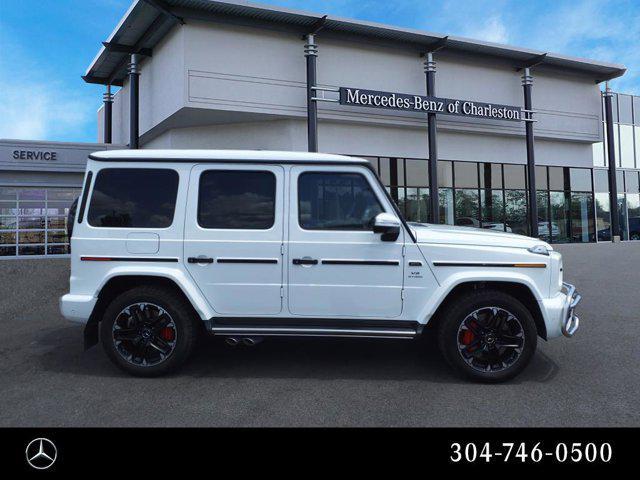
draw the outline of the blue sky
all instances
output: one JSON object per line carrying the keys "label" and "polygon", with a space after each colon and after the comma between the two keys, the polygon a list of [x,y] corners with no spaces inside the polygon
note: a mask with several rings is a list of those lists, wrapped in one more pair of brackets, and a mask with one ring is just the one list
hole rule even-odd
{"label": "blue sky", "polygon": [[[106,39],[131,2],[127,0],[0,0],[0,138],[40,139],[66,141],[96,141],[96,112],[100,105],[103,87],[85,84],[80,78],[93,58],[102,41]],[[456,35],[623,64],[628,68],[628,74],[612,83],[616,90],[640,95],[640,0],[312,0],[270,0],[265,3],[333,15],[380,22],[446,34]]]}

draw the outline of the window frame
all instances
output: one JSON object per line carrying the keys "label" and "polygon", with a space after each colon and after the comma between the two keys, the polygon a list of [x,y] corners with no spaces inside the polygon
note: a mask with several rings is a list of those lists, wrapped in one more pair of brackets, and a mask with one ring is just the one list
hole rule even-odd
{"label": "window frame", "polygon": [[[298,227],[303,231],[312,232],[322,231],[327,232],[341,232],[364,233],[369,232],[373,233],[372,229],[333,228],[305,228],[301,223],[300,192],[300,181],[303,176],[308,175],[324,175],[328,174],[349,175],[354,175],[362,177],[371,190],[371,192],[381,208],[381,213],[389,213],[383,202],[370,181],[364,173],[360,171],[338,170],[306,170],[298,174],[296,184],[296,202]],[[395,210],[393,215],[396,215]]]}
{"label": "window frame", "polygon": [[[278,193],[277,175],[272,170],[266,169],[250,169],[252,170],[225,168],[210,168],[203,170],[199,173],[196,211],[195,215],[196,225],[203,230],[220,230],[229,231],[233,230],[242,231],[268,231],[274,228],[276,224]],[[242,228],[220,227],[207,227],[202,225],[200,219],[200,211],[202,190],[202,185],[204,174],[211,171],[216,172],[231,172],[244,174],[251,173],[265,173],[270,174],[273,180],[274,192],[272,214],[272,224],[267,228]]]}

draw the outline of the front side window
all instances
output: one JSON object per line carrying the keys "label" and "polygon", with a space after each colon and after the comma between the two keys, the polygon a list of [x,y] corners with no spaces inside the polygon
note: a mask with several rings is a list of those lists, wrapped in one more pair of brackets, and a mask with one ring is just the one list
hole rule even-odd
{"label": "front side window", "polygon": [[298,180],[298,199],[299,223],[302,228],[310,230],[370,230],[372,222],[376,215],[384,211],[372,188],[364,176],[358,173],[320,172],[310,172],[301,174]]}
{"label": "front side window", "polygon": [[198,207],[198,223],[202,228],[217,229],[240,229],[263,230],[270,229],[274,224],[275,218],[276,179],[274,174],[268,171],[226,170],[207,170],[202,173],[200,180]]}
{"label": "front side window", "polygon": [[98,227],[145,228],[165,228],[171,226],[174,216],[179,178],[177,171],[166,169],[141,169],[109,168],[98,171],[95,182],[88,213],[88,221],[91,226]]}

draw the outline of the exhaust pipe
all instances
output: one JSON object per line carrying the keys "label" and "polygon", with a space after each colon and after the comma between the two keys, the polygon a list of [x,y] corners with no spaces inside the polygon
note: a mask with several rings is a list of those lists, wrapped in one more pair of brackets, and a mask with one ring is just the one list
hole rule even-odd
{"label": "exhaust pipe", "polygon": [[246,337],[242,339],[242,343],[246,346],[252,347],[256,345],[262,341],[263,339],[260,337]]}
{"label": "exhaust pipe", "polygon": [[225,343],[230,346],[234,347],[238,345],[240,342],[238,338],[234,337],[226,337],[225,339]]}

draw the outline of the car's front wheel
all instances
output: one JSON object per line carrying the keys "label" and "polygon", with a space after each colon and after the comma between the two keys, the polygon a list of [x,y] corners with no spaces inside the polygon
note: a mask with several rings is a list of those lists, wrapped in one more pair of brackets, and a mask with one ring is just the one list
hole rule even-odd
{"label": "car's front wheel", "polygon": [[456,371],[475,380],[493,383],[509,380],[521,372],[531,360],[537,346],[537,329],[531,313],[521,302],[512,296],[500,291],[490,290],[476,290],[457,299],[446,307],[442,313],[438,334],[438,341],[441,352],[447,361]]}
{"label": "car's front wheel", "polygon": [[137,376],[158,376],[166,373],[182,364],[190,355],[195,345],[198,333],[197,325],[190,307],[182,297],[168,289],[152,286],[142,286],[125,292],[116,297],[106,309],[101,324],[100,336],[103,347],[110,359],[124,371]]}

